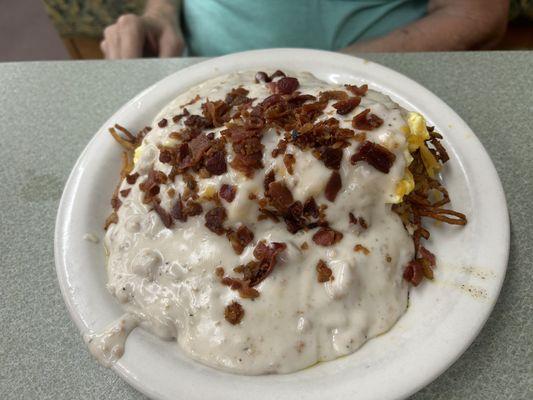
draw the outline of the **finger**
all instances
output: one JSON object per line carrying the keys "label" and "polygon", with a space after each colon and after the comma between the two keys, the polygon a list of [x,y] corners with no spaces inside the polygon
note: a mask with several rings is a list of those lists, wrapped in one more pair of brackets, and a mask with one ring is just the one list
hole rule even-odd
{"label": "finger", "polygon": [[120,44],[119,39],[119,35],[117,34],[116,25],[112,25],[107,27],[104,31],[105,53],[105,57],[108,59],[117,59],[120,55],[120,51],[119,46]]}
{"label": "finger", "polygon": [[163,31],[159,41],[159,57],[175,57],[180,56],[183,49],[183,42],[176,34],[172,29],[167,29]]}
{"label": "finger", "polygon": [[137,58],[142,56],[142,51],[144,43],[144,29],[139,17],[130,14],[121,16],[117,21],[117,25],[120,38],[120,58]]}

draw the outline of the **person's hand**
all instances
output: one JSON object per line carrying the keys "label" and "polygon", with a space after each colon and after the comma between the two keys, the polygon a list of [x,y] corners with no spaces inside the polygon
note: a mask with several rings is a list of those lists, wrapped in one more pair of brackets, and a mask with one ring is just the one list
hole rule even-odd
{"label": "person's hand", "polygon": [[180,56],[184,47],[184,40],[178,25],[174,16],[159,16],[155,17],[146,15],[142,16],[138,16],[133,14],[126,14],[119,17],[115,23],[104,29],[104,37],[100,45],[106,59],[117,59],[136,58],[141,57],[146,54],[157,55],[160,57],[167,57]]}

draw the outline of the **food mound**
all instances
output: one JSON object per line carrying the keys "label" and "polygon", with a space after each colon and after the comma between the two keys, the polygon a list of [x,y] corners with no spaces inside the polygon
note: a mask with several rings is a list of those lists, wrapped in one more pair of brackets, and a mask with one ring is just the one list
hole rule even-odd
{"label": "food mound", "polygon": [[436,175],[449,157],[437,134],[418,113],[408,112],[386,96],[363,86],[330,84],[307,73],[289,74],[280,71],[235,73],[204,82],[176,98],[156,118],[153,125],[134,135],[118,124],[109,131],[124,148],[121,180],[112,198],[113,213],[107,218],[105,244],[108,255],[108,288],[135,321],[165,339],[176,340],[183,351],[192,358],[219,369],[246,374],[287,373],[351,353],[368,340],[390,329],[407,308],[409,282],[416,287],[424,278],[432,278],[436,257],[421,244],[430,234],[422,224],[423,216],[458,225],[466,224],[465,215],[443,208],[450,198]]}

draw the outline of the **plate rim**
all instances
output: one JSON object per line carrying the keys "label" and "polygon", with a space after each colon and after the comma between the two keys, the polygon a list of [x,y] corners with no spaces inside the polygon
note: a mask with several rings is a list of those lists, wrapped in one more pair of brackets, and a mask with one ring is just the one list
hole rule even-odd
{"label": "plate rim", "polygon": [[[503,267],[497,283],[495,292],[482,317],[482,321],[466,340],[462,342],[461,348],[451,357],[447,357],[447,362],[441,365],[438,372],[427,375],[409,390],[404,390],[397,399],[403,399],[418,391],[429,384],[446,371],[451,365],[457,361],[473,342],[485,325],[499,297],[505,279],[508,263],[510,247],[510,223],[507,204],[502,184],[494,164],[485,148],[479,139],[462,118],[444,101],[428,89],[411,78],[373,61],[368,61],[362,58],[327,51],[295,48],[279,48],[247,51],[210,59],[197,63],[179,70],[165,77],[143,90],[116,110],[92,137],[76,161],[67,179],[59,204],[56,218],[54,236],[54,248],[55,266],[61,292],[71,318],[75,323],[78,329],[82,334],[86,332],[85,325],[77,311],[73,299],[68,291],[67,266],[64,258],[65,252],[65,243],[61,240],[65,232],[65,222],[69,201],[74,195],[72,189],[76,176],[80,174],[80,168],[90,149],[101,133],[114,120],[115,116],[146,96],[151,92],[182,75],[199,75],[196,71],[206,67],[212,67],[216,72],[217,66],[234,63],[238,64],[241,58],[266,57],[296,57],[309,58],[332,57],[347,63],[369,63],[381,73],[385,73],[404,82],[424,95],[433,98],[446,112],[451,114],[473,134],[472,138],[483,153],[489,167],[487,171],[490,180],[496,184],[492,199],[503,206],[500,210],[504,225],[501,233],[504,237],[502,243],[504,247],[501,259],[497,264]],[[111,368],[129,384],[149,397],[159,399],[167,398],[165,395],[145,384],[130,372],[121,362],[117,362]],[[240,67],[233,70],[241,70],[247,67]],[[313,69],[311,64],[309,70]]]}

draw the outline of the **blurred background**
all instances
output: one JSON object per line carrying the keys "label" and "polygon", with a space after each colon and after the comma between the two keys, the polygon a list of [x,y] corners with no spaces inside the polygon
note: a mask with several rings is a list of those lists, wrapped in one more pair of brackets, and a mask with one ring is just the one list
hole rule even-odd
{"label": "blurred background", "polygon": [[[85,59],[96,59],[103,58],[99,45],[102,38],[103,29],[114,22],[119,15],[126,13],[141,14],[146,0],[130,0],[126,1],[110,0],[1,0],[0,27],[0,62],[11,61]],[[504,37],[495,49],[504,50],[533,49],[533,0],[511,0],[508,29]]]}

